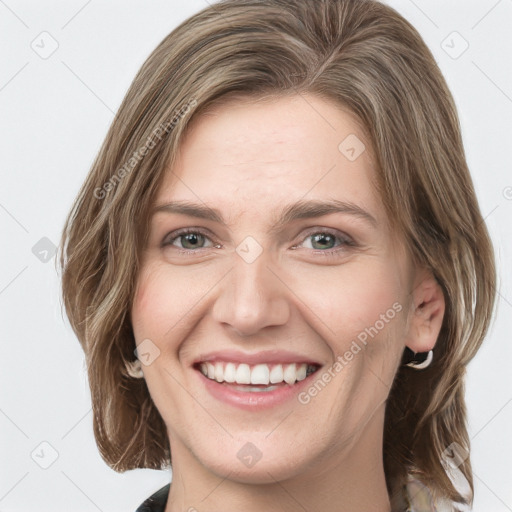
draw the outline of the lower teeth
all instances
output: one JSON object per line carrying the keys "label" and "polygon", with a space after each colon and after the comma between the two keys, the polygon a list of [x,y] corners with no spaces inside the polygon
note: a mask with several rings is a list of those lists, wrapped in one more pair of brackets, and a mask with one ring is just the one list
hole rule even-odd
{"label": "lower teeth", "polygon": [[279,387],[274,385],[272,386],[262,387],[246,385],[231,385],[229,386],[238,391],[247,392],[267,392],[272,391],[278,388]]}

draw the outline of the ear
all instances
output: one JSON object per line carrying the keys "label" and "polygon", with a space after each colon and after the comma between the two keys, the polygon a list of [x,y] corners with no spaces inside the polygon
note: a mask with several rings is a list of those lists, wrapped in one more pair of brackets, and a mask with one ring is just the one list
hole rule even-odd
{"label": "ear", "polygon": [[406,346],[416,353],[421,352],[427,352],[434,348],[442,326],[445,310],[445,300],[442,288],[429,270],[422,270],[417,273],[412,294],[412,301],[408,329],[406,335]]}

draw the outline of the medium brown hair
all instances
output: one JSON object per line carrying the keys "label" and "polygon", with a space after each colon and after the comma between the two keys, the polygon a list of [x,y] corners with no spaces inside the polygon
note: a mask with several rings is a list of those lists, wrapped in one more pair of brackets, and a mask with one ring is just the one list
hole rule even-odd
{"label": "medium brown hair", "polygon": [[[151,399],[145,381],[128,376],[125,365],[134,359],[135,342],[129,316],[139,270],[140,252],[146,241],[149,209],[167,168],[172,167],[180,143],[192,119],[211,106],[233,94],[256,97],[312,93],[354,113],[370,135],[380,193],[394,227],[402,235],[414,260],[430,269],[442,287],[447,304],[433,364],[419,372],[401,365],[387,400],[384,433],[384,466],[390,495],[405,483],[406,473],[415,473],[434,493],[456,501],[464,501],[447,476],[442,463],[444,450],[455,442],[469,450],[464,394],[464,375],[467,364],[476,355],[488,328],[495,300],[495,271],[493,249],[477,203],[465,158],[457,113],[450,93],[432,55],[415,29],[394,10],[374,0],[226,0],[206,8],[177,27],[149,56],[127,92],[100,151],[66,221],[61,244],[63,299],[69,320],[85,352],[92,398],[94,434],[102,457],[116,472],[137,468],[164,468],[172,462],[165,424]],[[473,489],[471,464],[468,456],[459,467]]]}

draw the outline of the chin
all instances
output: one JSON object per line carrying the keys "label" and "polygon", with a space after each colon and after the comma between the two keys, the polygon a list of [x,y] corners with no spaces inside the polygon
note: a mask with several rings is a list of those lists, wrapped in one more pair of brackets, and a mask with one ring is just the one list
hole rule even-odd
{"label": "chin", "polygon": [[[201,464],[210,471],[222,478],[228,478],[232,481],[248,484],[273,484],[277,481],[283,481],[294,477],[304,472],[306,468],[311,466],[310,460],[312,456],[311,452],[303,453],[290,447],[279,447],[267,442],[265,446],[260,450],[256,446],[258,442],[248,440],[241,444],[241,449],[233,450],[234,442],[222,455],[216,454],[209,458],[203,453],[200,459]],[[259,446],[263,445],[259,441]]]}

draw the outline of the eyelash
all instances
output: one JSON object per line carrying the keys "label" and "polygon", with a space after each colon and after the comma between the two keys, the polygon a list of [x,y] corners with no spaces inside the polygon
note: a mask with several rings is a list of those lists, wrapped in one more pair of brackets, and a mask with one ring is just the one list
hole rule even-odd
{"label": "eyelash", "polygon": [[[300,243],[293,246],[294,250],[303,243],[310,237],[320,234],[331,236],[340,241],[339,247],[324,250],[318,249],[310,249],[314,254],[323,257],[336,257],[340,252],[344,251],[349,247],[355,247],[356,244],[349,236],[335,230],[324,228],[314,228],[307,233]],[[202,235],[213,243],[213,247],[194,249],[185,249],[174,246],[179,253],[183,255],[193,257],[202,249],[219,248],[219,244],[210,239],[208,232],[197,228],[184,228],[166,235],[162,243],[162,247],[173,246],[173,242],[184,235],[191,234]]]}

